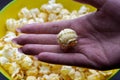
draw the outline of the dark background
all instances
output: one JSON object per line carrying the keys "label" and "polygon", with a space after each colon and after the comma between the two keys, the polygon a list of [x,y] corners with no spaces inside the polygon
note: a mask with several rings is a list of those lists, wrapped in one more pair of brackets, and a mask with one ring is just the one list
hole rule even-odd
{"label": "dark background", "polygon": [[[4,6],[8,4],[8,3],[12,1],[13,0],[0,0],[0,10],[4,8]],[[118,72],[117,72],[115,76],[110,79],[111,80],[120,80],[120,71]],[[0,75],[0,80],[7,80],[1,73]]]}

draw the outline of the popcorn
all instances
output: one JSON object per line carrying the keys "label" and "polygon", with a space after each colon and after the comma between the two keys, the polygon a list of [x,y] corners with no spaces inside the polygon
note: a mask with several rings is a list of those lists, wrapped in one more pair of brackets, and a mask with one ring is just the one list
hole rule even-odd
{"label": "popcorn", "polygon": [[63,9],[60,11],[60,15],[69,15],[70,13],[67,9]]}
{"label": "popcorn", "polygon": [[57,1],[55,0],[49,0],[48,2],[49,4],[53,4]]}
{"label": "popcorn", "polygon": [[29,21],[28,19],[28,24],[36,23],[34,19],[30,19]]}
{"label": "popcorn", "polygon": [[24,62],[20,65],[25,69],[27,69],[31,67],[33,63],[32,59],[28,56],[25,56],[23,60],[21,61]]}
{"label": "popcorn", "polygon": [[7,20],[6,23],[6,27],[8,31],[16,32],[15,31],[15,30],[17,27],[17,21],[14,19],[11,18]]}
{"label": "popcorn", "polygon": [[38,15],[38,18],[41,18],[45,21],[47,21],[48,14],[44,12],[40,12]]}
{"label": "popcorn", "polygon": [[13,38],[14,39],[16,36],[16,34],[12,32],[7,32],[6,36],[4,37],[4,41],[7,42],[11,42]]}
{"label": "popcorn", "polygon": [[37,80],[35,76],[28,76],[26,80]]}
{"label": "popcorn", "polygon": [[22,8],[18,14],[18,18],[19,17],[17,20],[12,18],[11,18],[6,21],[7,33],[4,37],[0,39],[0,66],[4,68],[7,73],[14,79],[12,80],[106,80],[109,76],[113,75],[111,74],[117,70],[103,71],[101,71],[84,68],[69,66],[62,65],[58,65],[46,63],[39,61],[34,57],[32,56],[26,55],[18,51],[18,48],[22,46],[16,44],[12,42],[12,39],[18,37],[16,36],[23,34],[21,33],[16,32],[16,29],[22,27],[26,24],[37,23],[51,22],[56,21],[73,19],[84,15],[89,12],[87,11],[89,10],[86,6],[82,6],[79,11],[74,10],[74,11],[71,12],[64,8],[62,4],[58,3],[56,3],[56,0],[49,0],[47,4],[44,4],[42,5],[40,10],[37,8],[28,9],[27,7]]}
{"label": "popcorn", "polygon": [[48,21],[55,21],[57,19],[57,15],[55,14],[49,14]]}
{"label": "popcorn", "polygon": [[28,19],[26,18],[21,18],[17,21],[18,27],[19,28],[28,23]]}
{"label": "popcorn", "polygon": [[51,73],[50,72],[50,68],[51,67],[47,66],[42,65],[40,68],[40,73],[45,74]]}
{"label": "popcorn", "polygon": [[28,18],[26,19],[32,18],[32,14],[31,13],[28,9],[29,8],[24,7],[26,8],[22,8],[20,12],[18,14],[19,18]]}
{"label": "popcorn", "polygon": [[88,13],[88,9],[89,10],[86,6],[82,6],[78,12],[80,15]]}
{"label": "popcorn", "polygon": [[61,74],[64,75],[68,75],[72,68],[71,66],[62,66],[61,70]]}
{"label": "popcorn", "polygon": [[32,67],[26,71],[26,75],[29,76],[37,76],[39,72],[37,68],[38,67]]}
{"label": "popcorn", "polygon": [[60,78],[58,74],[55,74],[53,73],[49,75],[49,80],[60,80]]}
{"label": "popcorn", "polygon": [[33,18],[36,18],[40,12],[38,8],[34,8],[30,10],[31,13]]}
{"label": "popcorn", "polygon": [[41,18],[35,18],[36,22],[39,23],[44,23],[44,20]]}
{"label": "popcorn", "polygon": [[5,45],[3,49],[1,51],[0,49],[0,54],[8,59],[10,59],[15,55],[10,53],[14,53],[14,48],[13,50],[11,45]]}
{"label": "popcorn", "polygon": [[48,13],[59,13],[63,8],[62,4],[57,3],[59,4],[50,2],[50,4],[45,4],[41,6],[41,10]]}
{"label": "popcorn", "polygon": [[11,76],[12,78],[18,73],[20,69],[19,65],[15,62],[11,62],[13,63],[6,63],[3,68],[7,71],[8,71],[8,72]]}
{"label": "popcorn", "polygon": [[0,63],[3,67],[4,65],[5,64],[9,62],[9,60],[5,57],[0,57]]}

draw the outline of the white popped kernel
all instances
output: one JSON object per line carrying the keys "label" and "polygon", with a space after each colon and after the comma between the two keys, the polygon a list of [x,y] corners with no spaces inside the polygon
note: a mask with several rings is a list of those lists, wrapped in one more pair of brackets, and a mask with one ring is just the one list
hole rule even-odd
{"label": "white popped kernel", "polygon": [[59,75],[57,74],[51,73],[49,76],[49,80],[60,80],[59,77]]}
{"label": "white popped kernel", "polygon": [[13,49],[11,45],[5,45],[4,48],[0,51],[0,55],[1,54],[5,57],[9,59],[11,59],[11,57],[14,57],[14,54],[10,54],[15,52],[14,47]]}
{"label": "white popped kernel", "polygon": [[40,73],[45,74],[46,74],[50,73],[50,69],[49,66],[41,66],[40,69]]}
{"label": "white popped kernel", "polygon": [[55,21],[57,19],[57,15],[55,14],[49,14],[48,21]]}
{"label": "white popped kernel", "polygon": [[78,12],[80,15],[84,14],[88,12],[88,8],[86,6],[82,6]]}
{"label": "white popped kernel", "polygon": [[68,75],[72,68],[71,66],[62,66],[61,70],[61,74],[64,75]]}
{"label": "white popped kernel", "polygon": [[48,15],[47,13],[41,12],[42,13],[38,14],[38,18],[41,18],[45,21],[47,21]]}
{"label": "white popped kernel", "polygon": [[28,18],[26,19],[32,18],[32,15],[28,9],[29,8],[23,7],[25,8],[22,8],[20,12],[18,14],[19,18]]}
{"label": "white popped kernel", "polygon": [[1,58],[0,56],[0,65],[5,66],[3,65],[9,62],[9,60],[7,58],[2,56]]}
{"label": "white popped kernel", "polygon": [[60,15],[69,15],[70,13],[67,9],[63,9],[60,11]]}
{"label": "white popped kernel", "polygon": [[7,30],[10,31],[15,32],[15,31],[17,27],[17,21],[14,19],[11,18],[7,20],[6,23]]}
{"label": "white popped kernel", "polygon": [[34,8],[30,10],[31,13],[33,18],[35,19],[38,15],[40,12],[38,8]]}
{"label": "white popped kernel", "polygon": [[31,20],[28,20],[28,24],[36,23],[37,22],[33,19],[29,19]]}
{"label": "white popped kernel", "polygon": [[55,0],[49,0],[48,2],[49,4],[53,4],[57,1]]}
{"label": "white popped kernel", "polygon": [[35,76],[29,76],[25,79],[28,80],[37,80]]}
{"label": "white popped kernel", "polygon": [[17,23],[19,25],[18,28],[23,27],[23,25],[27,24],[28,23],[28,19],[26,18],[22,18],[18,20]]}
{"label": "white popped kernel", "polygon": [[7,72],[8,70],[9,75],[10,73],[12,78],[19,72],[20,68],[20,66],[15,62],[11,62],[13,63],[6,63],[3,67]]}
{"label": "white popped kernel", "polygon": [[24,68],[27,69],[31,67],[33,63],[32,59],[28,56],[25,56],[23,60],[21,61],[24,62],[20,65]]}
{"label": "white popped kernel", "polygon": [[74,47],[77,43],[77,39],[78,37],[75,31],[71,29],[65,29],[61,31],[60,31],[58,35],[57,36],[58,43],[60,44],[63,49],[68,49],[66,48]]}
{"label": "white popped kernel", "polygon": [[44,23],[44,19],[42,18],[35,18],[35,22],[40,23]]}
{"label": "white popped kernel", "polygon": [[11,42],[13,38],[14,39],[16,36],[17,35],[13,32],[7,32],[7,33],[4,38],[4,41],[7,42]]}

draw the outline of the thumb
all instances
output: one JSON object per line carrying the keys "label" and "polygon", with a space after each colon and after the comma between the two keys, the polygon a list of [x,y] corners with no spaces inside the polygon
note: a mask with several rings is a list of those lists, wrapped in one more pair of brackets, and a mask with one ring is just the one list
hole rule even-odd
{"label": "thumb", "polygon": [[106,0],[73,0],[75,1],[83,3],[89,4],[97,8],[100,8],[104,5],[105,1],[108,1]]}

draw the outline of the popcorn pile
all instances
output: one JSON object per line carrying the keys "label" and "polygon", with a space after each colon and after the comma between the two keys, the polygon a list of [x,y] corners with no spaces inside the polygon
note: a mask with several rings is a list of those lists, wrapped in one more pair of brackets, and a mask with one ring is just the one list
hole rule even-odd
{"label": "popcorn pile", "polygon": [[105,80],[116,70],[106,71],[99,71],[85,68],[75,67],[73,66],[57,65],[45,63],[39,61],[35,58],[33,56],[29,56],[22,53],[18,51],[18,49],[20,46],[16,44],[11,41],[12,39],[17,37],[18,35],[18,33],[14,30],[17,28],[21,27],[25,24],[34,23],[40,23],[57,21],[64,20],[73,19],[84,15],[89,12],[87,11],[90,9],[86,8],[88,7],[82,6],[79,11],[74,10],[74,11],[71,12],[64,8],[62,4],[54,2],[56,1],[54,0],[48,0],[50,1],[46,4],[42,5],[40,9],[36,8],[28,10],[26,7],[21,9],[21,10],[18,14],[19,19],[17,20],[11,18],[6,21],[7,33],[4,37],[0,39],[0,66],[11,76],[13,80]]}

